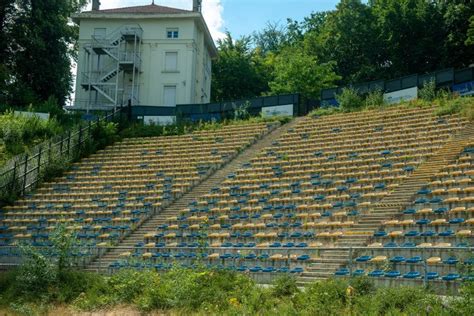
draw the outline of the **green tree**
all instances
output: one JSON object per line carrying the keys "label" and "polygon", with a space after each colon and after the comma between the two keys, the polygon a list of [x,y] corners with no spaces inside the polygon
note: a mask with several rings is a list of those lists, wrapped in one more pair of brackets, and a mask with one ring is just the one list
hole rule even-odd
{"label": "green tree", "polygon": [[320,30],[308,33],[304,40],[306,48],[318,57],[322,61],[327,63],[335,61],[336,65],[335,70],[338,75],[342,76],[342,82],[356,82],[376,78],[379,72],[378,69],[384,65],[380,59],[380,45],[373,16],[370,7],[358,0],[342,0],[337,6],[335,11],[330,13],[322,20],[322,24],[317,24]]}
{"label": "green tree", "polygon": [[218,59],[213,63],[212,72],[212,91],[211,96],[214,101],[222,101],[253,97],[260,95],[264,92],[268,91],[268,81],[266,74],[264,60],[250,47],[251,37],[243,37],[234,41],[230,33],[228,31],[227,36],[222,40],[218,40]]}
{"label": "green tree", "polygon": [[471,15],[469,22],[470,20],[470,25],[468,30],[466,42],[465,41],[466,45],[474,45],[474,14],[472,17]]}
{"label": "green tree", "polygon": [[11,32],[11,14],[14,9],[14,0],[2,0],[0,3],[0,29],[2,30],[0,33],[0,102],[5,102],[6,97],[8,93],[7,88],[10,75],[10,71],[13,54],[12,53],[12,48],[10,44],[11,40],[10,34]]}
{"label": "green tree", "polygon": [[306,96],[316,98],[320,97],[320,91],[324,88],[333,87],[335,82],[341,78],[334,73],[334,62],[320,63],[316,57],[306,53],[302,47],[287,47],[281,51],[281,53],[275,57],[274,64],[274,80],[269,83],[272,93],[276,94],[283,93],[301,93]]}
{"label": "green tree", "polygon": [[383,60],[385,67],[384,72],[390,77],[401,76],[414,73],[422,73],[432,71],[439,68],[443,58],[443,44],[444,40],[443,17],[435,2],[422,0],[371,0],[372,11],[376,22],[376,28],[379,33],[380,42],[383,48]]}
{"label": "green tree", "polygon": [[281,25],[277,22],[267,22],[266,26],[262,31],[258,32],[254,32],[252,36],[254,44],[258,49],[258,51],[264,55],[268,54],[270,52],[277,52],[286,44],[287,40],[287,36],[288,32],[286,28]]}
{"label": "green tree", "polygon": [[8,70],[7,86],[9,103],[16,105],[24,105],[30,102],[40,102],[45,101],[52,97],[56,99],[60,105],[64,104],[71,91],[72,80],[71,67],[71,60],[75,55],[75,43],[78,35],[77,26],[71,24],[69,18],[72,13],[77,12],[89,1],[85,0],[46,0],[42,1],[26,0],[15,0],[12,6],[8,6],[5,14],[0,13],[8,27],[4,37],[8,39],[9,45],[2,46],[2,50],[12,53],[11,60],[6,63]]}
{"label": "green tree", "polygon": [[470,23],[470,19],[474,14],[474,1],[458,0],[438,0],[439,5],[438,6],[443,18],[444,23],[443,26],[445,34],[444,33],[443,57],[442,66],[460,68],[470,66],[468,65],[474,61],[474,49],[468,46],[468,35]]}

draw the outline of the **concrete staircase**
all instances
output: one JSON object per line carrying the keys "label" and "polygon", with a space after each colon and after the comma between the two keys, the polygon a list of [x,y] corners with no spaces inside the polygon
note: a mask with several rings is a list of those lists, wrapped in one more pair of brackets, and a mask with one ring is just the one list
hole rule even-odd
{"label": "concrete staircase", "polygon": [[165,222],[168,217],[179,215],[180,211],[188,207],[189,203],[203,195],[209,193],[212,188],[218,186],[226,177],[230,173],[234,172],[246,162],[257,156],[265,147],[271,146],[272,142],[279,138],[282,134],[302,120],[304,118],[295,118],[294,120],[275,129],[250,146],[246,148],[237,155],[229,162],[200,183],[195,186],[189,191],[171,203],[158,213],[146,220],[136,229],[132,233],[122,240],[118,246],[121,249],[112,249],[94,260],[85,269],[100,272],[106,271],[110,263],[116,260],[121,253],[131,251],[137,242],[142,242],[146,233],[155,231],[157,226]]}
{"label": "concrete staircase", "polygon": [[428,182],[432,179],[432,177],[448,164],[454,162],[462,150],[474,141],[474,124],[469,124],[464,128],[451,138],[436,152],[426,161],[421,164],[413,173],[410,177],[403,182],[389,195],[376,204],[370,213],[361,215],[358,223],[350,229],[355,234],[348,236],[340,236],[334,245],[335,249],[323,250],[317,260],[309,266],[306,270],[297,280],[300,285],[333,276],[335,271],[340,268],[349,266],[350,253],[349,249],[336,249],[339,247],[362,247],[370,243],[374,231],[380,228],[383,221],[395,218],[401,215],[403,209],[411,204],[417,191]]}

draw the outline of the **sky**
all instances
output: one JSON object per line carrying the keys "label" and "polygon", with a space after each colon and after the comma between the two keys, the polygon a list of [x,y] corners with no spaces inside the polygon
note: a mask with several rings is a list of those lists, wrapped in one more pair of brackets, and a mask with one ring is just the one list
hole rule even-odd
{"label": "sky", "polygon": [[[237,38],[243,35],[249,35],[256,31],[263,29],[268,21],[285,24],[288,17],[294,20],[301,20],[313,11],[322,11],[334,9],[339,0],[203,0],[203,5],[202,12],[208,26],[215,41],[223,37],[226,30],[230,31],[233,37]],[[151,4],[151,0],[100,0],[102,9]],[[191,10],[192,6],[192,0],[155,0],[155,4]]]}

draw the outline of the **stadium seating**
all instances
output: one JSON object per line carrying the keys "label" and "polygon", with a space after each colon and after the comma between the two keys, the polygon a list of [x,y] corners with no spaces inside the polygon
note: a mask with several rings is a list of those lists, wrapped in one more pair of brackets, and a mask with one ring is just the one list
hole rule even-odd
{"label": "stadium seating", "polygon": [[88,247],[86,253],[76,254],[79,258],[101,253],[101,247],[117,244],[147,218],[154,215],[158,225],[143,235],[139,234],[118,256],[114,254],[106,263],[110,271],[127,268],[167,270],[175,264],[191,268],[199,265],[265,276],[281,273],[301,274],[326,259],[324,251],[331,249],[337,252],[346,239],[371,239],[366,250],[355,253],[350,266],[342,266],[337,262],[328,262],[337,276],[366,275],[376,279],[452,281],[472,278],[457,271],[457,264],[472,264],[465,247],[474,245],[473,146],[466,147],[455,163],[449,164],[430,182],[414,191],[413,203],[396,219],[387,219],[377,231],[362,229],[359,223],[417,171],[421,164],[434,155],[458,132],[466,127],[466,121],[457,115],[436,117],[431,107],[417,108],[395,106],[382,109],[317,117],[309,116],[301,119],[261,152],[222,179],[220,183],[182,209],[169,210],[173,216],[166,216],[158,212],[267,131],[270,127],[263,124],[234,125],[221,130],[195,132],[189,135],[125,140],[77,163],[65,176],[40,188],[37,193],[5,209],[0,225],[0,240],[5,246],[21,240],[31,241],[36,245],[48,245],[48,235],[57,223],[66,223]]}
{"label": "stadium seating", "polygon": [[[220,265],[236,268],[242,266],[263,268],[248,271],[278,271],[282,261],[289,270],[295,267],[287,264],[294,261],[301,267],[315,259],[318,248],[335,246],[339,237],[360,234],[351,230],[362,214],[366,214],[379,201],[386,196],[414,171],[425,160],[444,144],[451,135],[463,127],[464,121],[458,117],[438,118],[432,115],[433,109],[407,109],[400,106],[380,111],[371,111],[322,117],[307,117],[261,153],[257,158],[247,163],[226,178],[219,187],[213,188],[208,194],[193,202],[177,216],[170,217],[154,231],[145,235],[142,243],[137,243],[137,248],[150,247],[148,252],[138,252],[138,257],[151,264],[165,264],[166,260],[154,255],[154,249],[159,248],[161,252],[176,248],[199,248],[199,243],[208,250],[205,264],[211,264],[213,259],[221,259]],[[191,260],[186,256],[178,256],[173,259],[188,264]],[[275,256],[270,262],[266,256],[260,258],[257,253],[270,253]],[[248,258],[240,255],[244,251],[255,255]],[[225,253],[230,253],[228,258],[220,258]],[[240,253],[236,262],[235,251]]]}
{"label": "stadium seating", "polygon": [[183,136],[175,136],[126,139],[74,164],[64,176],[42,186],[33,194],[18,201],[13,205],[4,208],[0,222],[0,245],[11,245],[23,241],[38,246],[46,246],[50,244],[49,235],[58,223],[65,223],[68,229],[77,232],[77,236],[85,246],[93,249],[98,245],[113,245],[135,228],[141,221],[164,207],[229,160],[244,148],[275,127],[273,124],[258,123],[229,125],[222,129],[197,131]]}
{"label": "stadium seating", "polygon": [[[399,218],[385,221],[380,230],[375,232],[367,251],[356,258],[355,269],[365,271],[369,276],[378,263],[390,264],[394,270],[401,273],[376,275],[383,277],[420,278],[425,276],[424,269],[429,280],[440,280],[451,281],[461,279],[472,279],[473,275],[459,275],[457,265],[461,264],[470,265],[474,263],[471,247],[474,247],[474,140],[472,145],[465,148],[454,163],[446,165],[431,181],[414,193],[412,205],[403,210]],[[370,250],[371,247],[384,247],[385,249]],[[419,275],[408,274],[418,269]]]}

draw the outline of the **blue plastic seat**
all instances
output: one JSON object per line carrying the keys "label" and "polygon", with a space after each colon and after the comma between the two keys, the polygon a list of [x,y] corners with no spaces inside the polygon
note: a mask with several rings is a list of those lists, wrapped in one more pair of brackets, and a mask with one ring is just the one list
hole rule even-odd
{"label": "blue plastic seat", "polygon": [[294,274],[299,273],[305,272],[303,271],[305,270],[301,267],[296,267],[292,269],[291,268],[290,273],[296,273]]}
{"label": "blue plastic seat", "polygon": [[393,263],[400,263],[405,261],[406,260],[405,257],[401,256],[395,256],[391,258],[390,259],[389,261]]}
{"label": "blue plastic seat", "polygon": [[415,237],[419,235],[419,232],[414,230],[413,230],[406,232],[404,235],[404,236],[409,237]]}
{"label": "blue plastic seat", "polygon": [[429,201],[428,199],[424,198],[419,198],[415,200],[414,203],[417,204],[421,204],[428,203]]}
{"label": "blue plastic seat", "polygon": [[454,281],[460,278],[461,276],[459,274],[455,273],[450,273],[442,277],[443,280],[448,281]]}
{"label": "blue plastic seat", "polygon": [[249,271],[252,272],[260,272],[262,271],[262,267],[258,266],[253,267],[249,268]]}
{"label": "blue plastic seat", "polygon": [[339,276],[344,276],[349,275],[349,270],[346,268],[341,268],[337,270],[334,274],[334,275]]}
{"label": "blue plastic seat", "polygon": [[448,208],[444,207],[440,207],[436,209],[433,212],[436,214],[443,214],[447,212],[448,210]]}
{"label": "blue plastic seat", "polygon": [[366,262],[370,260],[371,258],[372,260],[372,256],[368,255],[363,255],[365,256],[361,256],[355,259],[357,260],[354,261],[359,262]]}
{"label": "blue plastic seat", "polygon": [[438,236],[442,237],[446,237],[453,236],[455,234],[454,231],[450,230],[448,230],[438,233]]}
{"label": "blue plastic seat", "polygon": [[314,200],[316,200],[321,201],[325,199],[325,196],[320,194],[315,196],[314,195]]}
{"label": "blue plastic seat", "polygon": [[427,231],[425,231],[420,233],[420,236],[425,237],[431,237],[436,235],[436,232],[435,232],[431,230]]}
{"label": "blue plastic seat", "polygon": [[431,193],[431,190],[427,188],[422,188],[424,189],[419,189],[421,190],[417,191],[417,194],[422,195],[426,195]]}
{"label": "blue plastic seat", "polygon": [[287,267],[281,267],[277,269],[277,272],[282,273],[289,273],[289,268]]}
{"label": "blue plastic seat", "polygon": [[406,259],[406,263],[410,263],[412,264],[421,262],[423,260],[422,257],[418,256],[413,256],[415,257],[408,258]]}
{"label": "blue plastic seat", "polygon": [[386,277],[393,278],[400,277],[401,275],[402,274],[398,271],[393,270],[391,271],[385,272],[384,276]]}
{"label": "blue plastic seat", "polygon": [[465,219],[463,218],[452,218],[454,219],[450,219],[449,222],[451,224],[460,224],[465,222]]}
{"label": "blue plastic seat", "polygon": [[383,231],[377,231],[375,232],[374,233],[374,237],[383,237],[387,236],[387,232]]}
{"label": "blue plastic seat", "polygon": [[424,218],[422,219],[420,219],[416,221],[416,224],[419,225],[426,225],[432,222],[431,221],[431,220]]}
{"label": "blue plastic seat", "polygon": [[374,271],[370,271],[368,274],[369,277],[380,277],[384,276],[384,271],[382,270],[372,270]]}
{"label": "blue plastic seat", "polygon": [[277,270],[272,266],[268,266],[270,267],[266,267],[262,269],[262,272],[271,273],[271,272],[275,272]]}
{"label": "blue plastic seat", "polygon": [[402,276],[404,277],[402,278],[413,279],[421,277],[421,276],[420,272],[416,271],[411,271],[406,273]]}
{"label": "blue plastic seat", "polygon": [[432,204],[438,204],[442,202],[443,200],[443,199],[439,197],[435,197],[429,200],[431,201],[428,201]]}
{"label": "blue plastic seat", "polygon": [[454,257],[450,257],[448,258],[444,260],[443,259],[443,263],[451,265],[457,264],[460,261],[456,258]]}
{"label": "blue plastic seat", "polygon": [[428,272],[426,273],[426,277],[429,281],[430,280],[438,279],[439,277],[439,273],[435,272]]}
{"label": "blue plastic seat", "polygon": [[361,276],[365,275],[365,271],[362,269],[355,269],[357,270],[353,271],[352,276]]}
{"label": "blue plastic seat", "polygon": [[298,262],[299,261],[305,261],[310,259],[310,256],[306,254],[304,254],[297,257]]}

